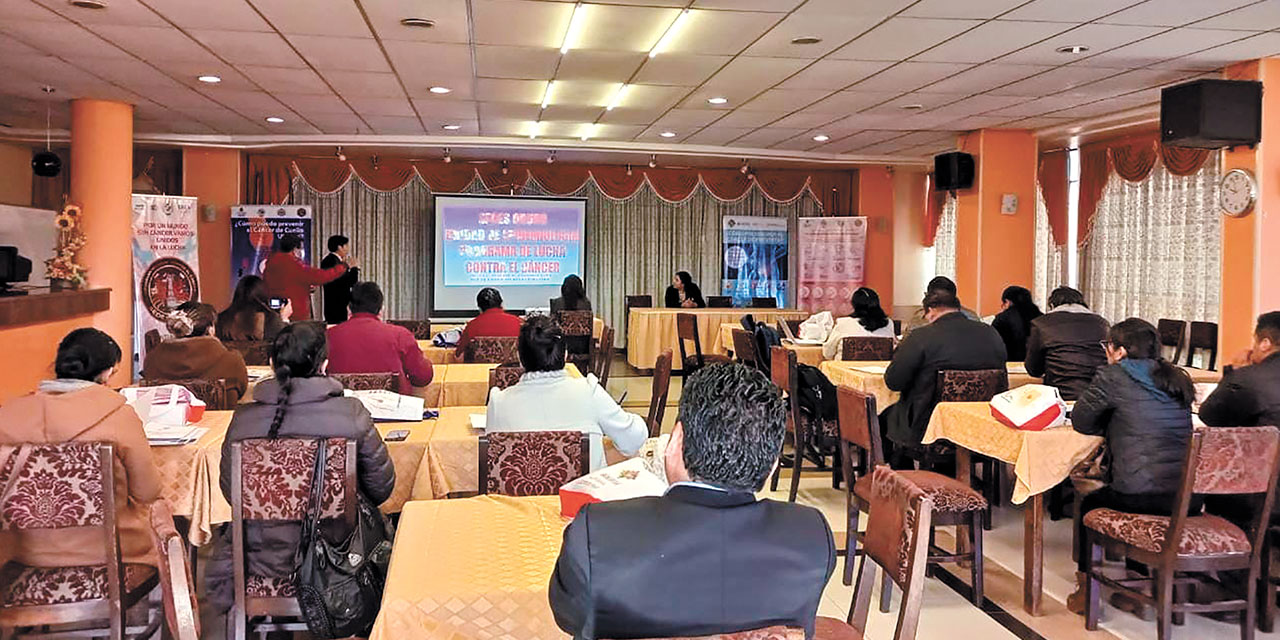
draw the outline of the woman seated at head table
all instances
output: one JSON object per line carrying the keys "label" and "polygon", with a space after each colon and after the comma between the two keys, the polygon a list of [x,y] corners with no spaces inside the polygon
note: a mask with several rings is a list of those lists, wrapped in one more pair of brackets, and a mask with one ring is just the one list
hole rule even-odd
{"label": "woman seated at head table", "polygon": [[851,296],[852,311],[849,316],[838,318],[823,347],[823,355],[825,360],[834,360],[840,357],[843,337],[895,337],[893,324],[881,306],[878,294],[872,288],[860,287]]}
{"label": "woman seated at head table", "polygon": [[576,429],[590,434],[591,466],[593,470],[606,466],[601,436],[608,436],[620,452],[628,456],[634,455],[648,436],[648,426],[641,416],[624,411],[600,385],[593,374],[583,378],[570,378],[565,370],[565,346],[563,333],[553,320],[545,316],[532,316],[521,328],[518,344],[519,358],[525,372],[518,383],[506,389],[493,389],[488,402],[486,424],[486,431],[524,431]]}
{"label": "woman seated at head table", "polygon": [[[1130,318],[1111,327],[1105,346],[1108,364],[1099,369],[1091,383],[1074,405],[1071,416],[1074,429],[1083,434],[1104,437],[1111,462],[1109,484],[1078,499],[1075,542],[1078,553],[1077,589],[1068,599],[1068,608],[1079,615],[1084,611],[1084,573],[1088,552],[1083,517],[1091,510],[1108,508],[1130,513],[1170,516],[1175,501],[1192,432],[1191,406],[1196,394],[1191,379],[1185,371],[1160,357],[1158,334],[1154,326],[1138,318]],[[1200,510],[1199,504],[1192,504],[1194,512]]]}
{"label": "woman seated at head table", "polygon": [[666,289],[664,302],[666,308],[703,308],[707,306],[699,287],[693,280],[691,274],[685,271],[679,271],[674,275],[671,285]]}
{"label": "woman seated at head table", "polygon": [[234,404],[245,394],[248,384],[248,374],[242,354],[226,348],[220,340],[213,336],[216,313],[212,305],[190,301],[180,305],[171,312],[165,324],[174,338],[162,342],[146,353],[142,377],[155,380],[196,379],[226,379],[229,396],[228,402]]}
{"label": "woman seated at head table", "polygon": [[[243,404],[236,409],[223,442],[220,466],[220,487],[224,497],[231,501],[231,445],[242,440],[285,437],[318,438],[342,438],[355,441],[357,446],[357,477],[359,498],[377,505],[387,501],[394,487],[395,477],[393,463],[369,413],[358,399],[344,396],[341,383],[325,375],[327,364],[327,340],[325,325],[316,321],[290,324],[281,331],[271,345],[270,354],[274,377],[263,380],[254,387],[252,403]],[[287,579],[294,571],[300,524],[291,522],[250,522],[245,527],[246,553],[255,572],[265,577]],[[230,610],[233,596],[230,530],[215,540],[207,578],[210,598],[219,612]],[[320,527],[329,540],[340,540],[346,538],[345,522],[325,520]]]}
{"label": "woman seated at head table", "polygon": [[[162,482],[141,422],[135,411],[126,405],[124,396],[105,386],[121,361],[122,353],[117,343],[107,334],[91,327],[72,331],[59,343],[54,368],[56,379],[40,382],[36,393],[11,400],[0,408],[0,444],[88,442],[107,442],[114,446],[114,469],[116,517],[122,562],[156,565],[157,559],[149,531],[149,505],[160,497]],[[0,549],[13,550],[10,559],[27,565],[49,567],[92,565],[105,563],[102,531],[91,529],[0,531]]]}

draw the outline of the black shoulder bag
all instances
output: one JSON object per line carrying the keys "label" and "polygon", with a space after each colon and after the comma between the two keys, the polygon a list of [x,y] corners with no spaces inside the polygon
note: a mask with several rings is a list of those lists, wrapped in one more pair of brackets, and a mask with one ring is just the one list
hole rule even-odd
{"label": "black shoulder bag", "polygon": [[352,636],[367,636],[378,613],[392,547],[390,529],[383,515],[356,490],[356,522],[350,534],[341,544],[331,544],[319,530],[327,448],[325,439],[319,439],[307,515],[303,522],[296,558],[295,580],[299,605],[311,635],[317,638],[342,638]]}

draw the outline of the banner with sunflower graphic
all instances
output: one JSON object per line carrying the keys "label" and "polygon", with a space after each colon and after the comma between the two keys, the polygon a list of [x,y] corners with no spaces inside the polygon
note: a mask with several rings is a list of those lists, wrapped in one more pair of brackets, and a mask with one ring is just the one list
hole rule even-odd
{"label": "banner with sunflower graphic", "polygon": [[186,302],[199,300],[197,226],[197,197],[133,194],[133,236],[132,249],[135,292],[135,326],[133,352],[137,366],[145,359],[145,335],[154,329],[167,336],[166,321],[172,309]]}

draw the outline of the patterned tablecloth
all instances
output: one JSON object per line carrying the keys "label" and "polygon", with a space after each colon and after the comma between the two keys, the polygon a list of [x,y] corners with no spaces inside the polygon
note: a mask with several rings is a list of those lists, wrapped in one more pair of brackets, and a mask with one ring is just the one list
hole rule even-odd
{"label": "patterned tablecloth", "polygon": [[[482,406],[487,404],[489,385],[489,373],[497,364],[472,363],[470,364],[453,364],[437,367],[433,385],[439,385],[438,402],[433,404],[428,397],[428,406],[450,407],[459,406]],[[582,374],[575,366],[569,365],[565,368],[570,377],[581,378]]]}
{"label": "patterned tablecloth", "polygon": [[[882,410],[899,399],[899,393],[889,390],[884,380],[884,370],[890,364],[886,361],[825,361],[818,365],[820,369],[835,386],[848,386],[876,397],[877,410]],[[1007,364],[1010,388],[1015,388],[1026,384],[1041,383],[1042,379],[1029,376],[1024,365],[1020,363],[1011,362]]]}
{"label": "patterned tablecloth", "polygon": [[409,503],[402,513],[380,612],[369,640],[412,638],[514,640],[567,638],[555,623],[548,601],[548,583],[561,546],[563,528],[568,521],[560,517],[558,497],[515,498],[500,496],[482,496],[468,499]]}
{"label": "patterned tablecloth", "polygon": [[946,440],[971,451],[1012,464],[1016,481],[1011,500],[1018,505],[1032,496],[1047,491],[1065,479],[1073,468],[1091,454],[1104,441],[1101,437],[1079,434],[1069,424],[1039,432],[1018,430],[1004,425],[991,416],[988,402],[960,403],[943,402],[935,408],[923,439],[924,444]]}
{"label": "patterned tablecloth", "polygon": [[806,311],[783,309],[715,308],[694,309],[634,308],[630,311],[627,332],[627,359],[632,366],[641,369],[651,369],[662,350],[670,348],[678,361],[680,351],[677,339],[676,317],[677,313],[691,313],[697,316],[699,340],[704,354],[726,354],[731,347],[731,335],[727,344],[721,341],[721,325],[728,323],[739,323],[743,315],[750,314],[758,321],[773,323],[780,319],[805,319],[810,315]]}
{"label": "patterned tablecloth", "polygon": [[[824,361],[823,349],[822,345],[797,345],[784,343],[784,346],[797,353],[797,363],[806,364],[817,367]],[[719,344],[725,354],[734,355],[734,345],[732,335],[733,330],[742,328],[740,323],[726,323],[721,325],[720,329]]]}
{"label": "patterned tablecloth", "polygon": [[[435,365],[461,363],[461,358],[455,356],[455,349],[451,347],[436,347],[431,340],[418,340],[418,345],[429,362]],[[593,323],[593,337],[600,338],[604,325],[604,319],[595,316]],[[434,335],[446,330],[456,328],[460,328],[465,325],[440,325],[439,327],[433,326],[432,331]]]}

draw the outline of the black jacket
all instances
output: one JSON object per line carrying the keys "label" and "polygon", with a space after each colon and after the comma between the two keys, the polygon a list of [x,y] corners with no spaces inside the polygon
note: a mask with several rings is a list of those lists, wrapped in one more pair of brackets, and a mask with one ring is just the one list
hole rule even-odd
{"label": "black jacket", "polygon": [[776,625],[804,627],[811,638],[822,593],[835,566],[835,550],[829,526],[821,513],[810,507],[757,499],[750,493],[724,492],[693,485],[674,485],[665,496],[592,504],[583,508],[565,530],[561,552],[549,585],[549,600],[558,626],[578,639],[676,637],[709,635]]}
{"label": "black jacket", "polygon": [[[664,299],[665,307],[670,308],[681,308],[680,292],[673,286],[669,285],[665,292]],[[686,286],[685,297],[694,301],[697,308],[706,308],[706,303],[700,290],[695,283]]]}
{"label": "black jacket", "polygon": [[992,326],[1000,336],[1006,347],[1006,355],[1009,361],[1019,362],[1023,360],[1026,355],[1029,324],[1017,309],[1011,307],[998,313],[993,320]]}
{"label": "black jacket", "polygon": [[[343,275],[323,285],[323,311],[325,323],[331,325],[340,323],[348,319],[351,289],[359,280],[359,268],[351,268]],[[331,269],[343,261],[334,253],[330,253],[321,260],[320,269]]]}
{"label": "black jacket", "polygon": [[1106,365],[1106,354],[1100,342],[1107,339],[1109,324],[1100,314],[1058,310],[1041,316],[1032,321],[1030,334],[1027,340],[1025,362],[1028,374],[1038,377],[1044,376],[1044,384],[1058,388],[1065,400],[1076,400],[1093,378],[1099,368]]}
{"label": "black jacket", "polygon": [[1007,363],[1004,343],[993,328],[981,322],[968,319],[960,311],[942,316],[930,324],[916,329],[899,344],[884,377],[887,386],[892,390],[901,392],[901,399],[884,411],[888,438],[900,444],[909,445],[920,443],[936,403],[937,375],[940,370],[1004,369]]}
{"label": "black jacket", "polygon": [[1202,404],[1199,411],[1200,418],[1206,425],[1222,427],[1247,426],[1280,426],[1280,354],[1273,354],[1261,363],[1241,368],[1226,367],[1223,379],[1215,390]]}
{"label": "black jacket", "polygon": [[[1149,378],[1143,382],[1119,363],[1101,368],[1092,382],[1075,404],[1071,416],[1074,429],[1082,434],[1103,436],[1109,448],[1111,483],[1112,490],[1125,494],[1175,494],[1178,490],[1192,429],[1191,408],[1183,406],[1173,398],[1149,386]],[[1128,366],[1140,372],[1149,372],[1154,365],[1153,360],[1130,360]]]}

